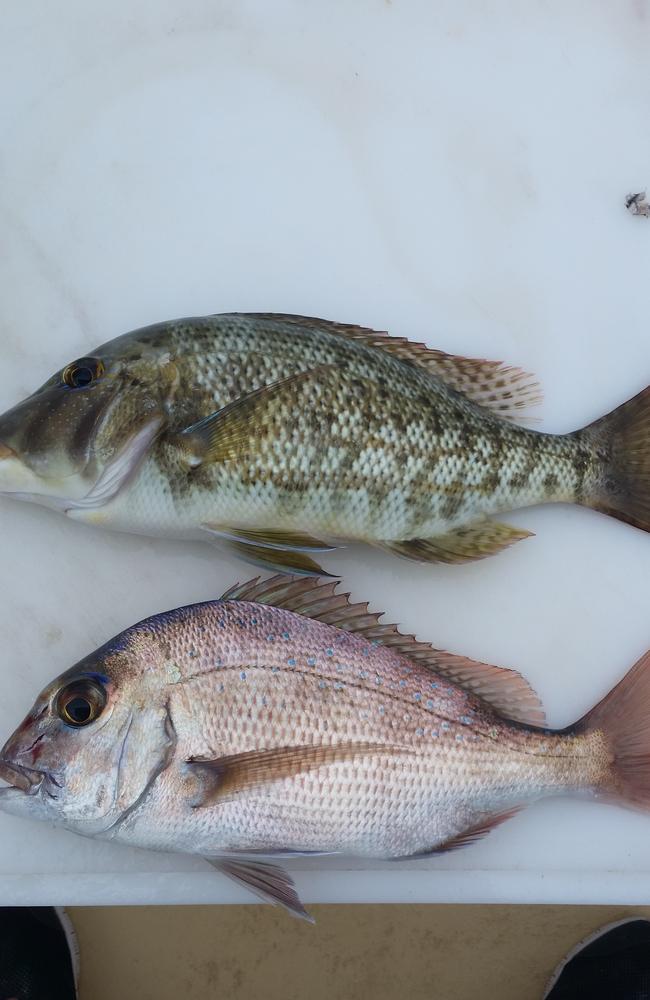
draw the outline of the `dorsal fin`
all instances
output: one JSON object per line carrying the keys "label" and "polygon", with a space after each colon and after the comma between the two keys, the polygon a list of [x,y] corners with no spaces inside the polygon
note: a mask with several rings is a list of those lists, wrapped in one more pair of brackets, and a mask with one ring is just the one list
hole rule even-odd
{"label": "dorsal fin", "polygon": [[521,421],[525,419],[522,411],[541,402],[542,396],[539,384],[532,375],[519,368],[505,365],[501,362],[458,356],[398,337],[391,336],[387,332],[315,318],[289,314],[261,314],[247,314],[268,321],[315,329],[365,343],[369,347],[380,349],[406,362],[424,369],[475,403],[496,413],[504,419]]}
{"label": "dorsal fin", "polygon": [[323,582],[315,578],[291,577],[277,575],[265,580],[256,579],[231,587],[223,596],[223,600],[248,601],[285,609],[365,637],[375,643],[390,647],[402,655],[432,670],[488,702],[502,717],[533,725],[544,725],[545,717],[539,698],[528,683],[517,671],[497,667],[437,649],[427,643],[418,641],[414,636],[400,633],[398,625],[378,622],[383,613],[368,611],[368,603],[351,603],[349,593],[336,593],[338,581]]}

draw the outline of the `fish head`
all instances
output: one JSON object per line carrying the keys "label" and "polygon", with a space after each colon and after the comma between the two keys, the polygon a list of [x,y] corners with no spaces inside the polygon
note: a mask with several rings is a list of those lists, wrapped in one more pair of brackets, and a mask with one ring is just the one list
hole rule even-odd
{"label": "fish head", "polygon": [[148,340],[126,335],[64,366],[30,396],[0,416],[0,493],[63,510],[101,507],[115,495],[133,474],[165,424],[177,378],[176,369],[163,340]]}
{"label": "fish head", "polygon": [[44,818],[86,835],[105,834],[142,800],[153,782],[170,761],[176,741],[165,698],[164,687],[157,682],[151,656],[146,653],[148,643],[137,639],[130,647],[107,645],[57,678],[41,692],[30,712],[0,750],[0,776],[10,787],[0,788],[0,809],[34,818]]}

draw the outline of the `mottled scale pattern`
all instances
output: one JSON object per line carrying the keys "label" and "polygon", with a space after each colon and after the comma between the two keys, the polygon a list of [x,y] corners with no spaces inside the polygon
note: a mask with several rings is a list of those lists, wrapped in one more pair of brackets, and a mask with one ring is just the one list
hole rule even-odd
{"label": "mottled scale pattern", "polygon": [[[189,851],[210,856],[225,851],[330,851],[385,858],[425,853],[490,816],[548,794],[597,787],[609,766],[606,748],[599,745],[600,734],[582,736],[563,735],[501,719],[487,703],[424,666],[370,640],[283,609],[242,601],[223,601],[198,605],[156,617],[124,634],[118,654],[146,665],[161,685],[159,696],[168,708],[176,739],[173,757],[142,799],[108,835],[142,846]],[[227,794],[204,806],[204,776],[186,762],[220,759],[261,749],[350,743],[376,743],[387,751],[342,761]],[[108,646],[104,654],[110,670],[112,651]]]}
{"label": "mottled scale pattern", "polygon": [[[168,427],[129,485],[104,509],[82,516],[128,530],[196,537],[204,524],[274,530],[295,529],[334,539],[374,542],[432,537],[490,514],[545,501],[582,501],[602,471],[590,445],[577,436],[550,436],[509,423],[458,392],[471,386],[477,399],[488,401],[511,395],[506,382],[470,361],[455,367],[442,354],[390,339],[320,321],[270,315],[231,314],[166,323],[118,339],[97,352],[171,358],[177,381],[167,406]],[[177,433],[247,393],[302,372],[312,374],[273,393],[236,456],[220,462],[206,462],[189,471],[176,439]]]}

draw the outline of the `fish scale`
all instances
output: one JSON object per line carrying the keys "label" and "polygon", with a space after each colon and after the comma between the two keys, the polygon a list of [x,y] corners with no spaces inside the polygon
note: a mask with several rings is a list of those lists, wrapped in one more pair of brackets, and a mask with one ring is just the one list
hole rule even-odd
{"label": "fish scale", "polygon": [[524,372],[492,362],[459,357],[366,329],[313,318],[276,314],[227,314],[161,323],[117,338],[57,372],[42,388],[0,418],[0,492],[52,506],[71,517],[112,529],[181,538],[218,540],[249,561],[281,571],[319,574],[321,567],[311,554],[359,541],[417,561],[462,562],[492,554],[527,536],[528,532],[489,520],[492,515],[542,502],[581,502],[646,529],[650,524],[650,399],[646,391],[587,428],[566,435],[550,435],[518,425],[524,406],[536,401],[537,388]]}
{"label": "fish scale", "polygon": [[57,823],[75,832],[151,849],[199,854],[264,897],[307,916],[288,875],[268,860],[276,855],[326,853],[380,859],[418,857],[470,844],[530,802],[548,795],[581,794],[650,807],[650,654],[589,714],[563,732],[546,729],[537,697],[519,674],[438,650],[379,621],[366,604],[354,604],[331,583],[277,576],[231,588],[222,599],[153,616],[120,634],[50,684],[0,753],[0,773],[12,786],[0,790],[0,809]]}
{"label": "fish scale", "polygon": [[[494,739],[477,725],[469,727],[481,748],[461,749],[456,739],[468,727],[457,718],[477,714],[478,704],[468,693],[439,681],[434,699],[422,699],[422,691],[432,680],[427,668],[411,666],[394,653],[317,623],[302,627],[294,639],[284,640],[281,633],[296,629],[296,617],[290,612],[248,608],[240,602],[222,606],[207,605],[180,629],[178,653],[165,621],[165,641],[182,677],[192,678],[193,698],[183,693],[183,704],[189,707],[185,718],[176,709],[173,690],[170,696],[170,710],[179,741],[178,752],[183,759],[206,755],[218,757],[239,753],[258,746],[270,747],[301,742],[320,727],[326,714],[328,741],[363,740],[372,736],[376,743],[406,742],[418,752],[414,760],[401,763],[391,787],[393,794],[400,792],[405,774],[413,767],[417,784],[425,780],[427,789],[436,788],[446,797],[445,777],[435,775],[436,762],[420,758],[432,741],[437,741],[435,754],[464,760],[446,773],[458,796],[458,772],[486,770],[485,754],[494,747]],[[415,853],[430,846],[428,830],[423,844],[421,824],[411,831],[410,851],[406,849],[406,835],[398,813],[399,830],[378,824],[373,814],[367,835],[366,853],[390,856],[392,848],[386,838],[393,835],[400,843],[400,853]],[[301,775],[299,779],[286,779],[273,787],[272,803],[288,805],[296,794],[298,810],[303,797],[319,793],[319,779]],[[340,769],[350,781],[345,798],[369,767],[382,774],[393,760],[389,754],[373,763],[341,764]],[[249,806],[233,803],[227,824],[234,829],[251,814]],[[256,849],[260,838],[272,835],[255,809],[256,820],[249,831]],[[319,844],[284,842],[285,849],[314,850]],[[212,851],[232,848],[232,843],[213,843]],[[213,667],[215,633],[220,667]],[[373,792],[368,794],[367,810],[372,813]],[[144,837],[148,840],[155,832],[145,826]],[[271,840],[282,839],[283,831],[277,829]],[[201,716],[196,720],[196,702],[202,705]],[[257,703],[262,694],[268,699],[265,707]],[[344,686],[337,690],[333,684],[342,677]],[[198,657],[188,657],[189,650],[199,650]],[[418,730],[427,728],[428,736],[417,736]],[[236,816],[239,808],[245,809],[241,822]],[[136,828],[139,817],[137,811],[131,820]],[[440,736],[430,735],[432,722]],[[337,844],[342,844],[342,830],[338,829]],[[164,781],[159,782],[159,794],[164,794]],[[383,683],[378,687],[375,682],[377,672]],[[381,703],[385,713],[375,711]],[[372,841],[380,834],[381,844]],[[353,850],[361,850],[357,840]]]}

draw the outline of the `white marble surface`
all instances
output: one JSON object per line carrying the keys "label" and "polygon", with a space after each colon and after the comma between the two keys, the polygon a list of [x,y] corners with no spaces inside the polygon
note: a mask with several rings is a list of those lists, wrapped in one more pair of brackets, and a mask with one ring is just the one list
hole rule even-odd
{"label": "white marble surface", "polygon": [[[6,0],[1,9],[0,51],[0,408],[16,402],[65,361],[130,328],[172,316],[238,309],[288,310],[378,326],[459,353],[508,359],[538,373],[546,391],[541,427],[560,432],[586,423],[650,383],[648,296],[650,221],[625,212],[624,195],[650,184],[650,6],[646,3],[371,0],[325,2],[184,0],[70,0],[56,7],[44,0]],[[332,560],[354,593],[438,645],[521,669],[542,695],[552,725],[565,726],[596,701],[650,644],[650,536],[585,510],[556,507],[520,512],[510,520],[538,534],[498,558],[460,568],[414,566],[368,550],[349,550]],[[101,533],[42,509],[2,502],[0,734],[10,733],[44,683],[115,632],[151,612],[214,596],[250,570],[212,548]],[[605,805],[564,801],[539,803],[477,845],[427,864],[350,871],[322,860],[297,877],[306,900],[650,901],[650,817]],[[195,859],[149,854],[92,841],[0,814],[0,902],[248,901],[251,897]]]}

